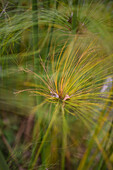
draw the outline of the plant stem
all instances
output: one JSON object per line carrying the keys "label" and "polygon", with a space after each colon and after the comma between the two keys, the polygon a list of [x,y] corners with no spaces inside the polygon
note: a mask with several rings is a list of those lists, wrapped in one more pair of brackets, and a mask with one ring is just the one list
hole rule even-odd
{"label": "plant stem", "polygon": [[74,0],[73,3],[74,10],[73,11],[72,24],[72,29],[74,32],[75,34],[77,30],[77,8],[76,7],[78,3],[78,0]]}
{"label": "plant stem", "polygon": [[32,0],[32,10],[33,14],[32,14],[33,28],[33,44],[34,58],[34,71],[36,71],[38,66],[39,66],[39,63],[37,62],[38,58],[38,53],[36,52],[38,49],[38,18],[37,14],[38,10],[38,6],[37,3],[38,5],[38,0]]}
{"label": "plant stem", "polygon": [[[47,51],[47,57],[49,55],[50,49],[52,39],[53,29],[54,31],[54,26],[52,25],[50,32],[50,37]],[[55,7],[56,11],[58,8],[58,4],[59,4],[57,0],[55,2]],[[53,22],[54,25],[55,20],[55,16]]]}
{"label": "plant stem", "polygon": [[62,105],[62,148],[61,161],[61,169],[64,170],[65,168],[65,153],[67,142],[67,126],[65,117],[64,112],[64,108]]}
{"label": "plant stem", "polygon": [[55,120],[59,109],[58,110],[59,106],[58,108],[59,104],[57,104],[55,108],[55,112],[53,114],[51,121],[45,134],[42,141],[37,153],[36,154],[36,155],[32,164],[29,169],[29,170],[33,169],[34,165],[35,166],[40,153],[41,153],[42,149],[47,137],[48,137],[48,135],[53,124]]}

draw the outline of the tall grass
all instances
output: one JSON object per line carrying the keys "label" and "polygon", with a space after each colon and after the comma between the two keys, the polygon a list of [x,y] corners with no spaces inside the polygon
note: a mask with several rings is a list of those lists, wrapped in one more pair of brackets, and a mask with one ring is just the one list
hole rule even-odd
{"label": "tall grass", "polygon": [[[38,1],[38,8],[35,0],[34,0],[29,4],[20,1],[17,7],[9,3],[6,9],[6,12],[0,15],[0,50],[0,81],[2,82],[0,86],[0,106],[1,110],[0,121],[0,126],[5,138],[5,143],[0,139],[1,148],[2,152],[7,150],[4,155],[8,162],[9,168],[14,169],[21,167],[28,169],[75,169],[107,169],[112,169],[112,129],[111,115],[113,102],[112,97],[113,92],[109,81],[108,85],[111,90],[103,92],[101,90],[107,78],[113,79],[113,75],[112,33],[113,35],[112,27],[113,25],[111,12],[106,9],[103,3],[81,3],[76,0],[77,4],[69,5],[67,1],[48,1],[50,7],[46,9],[42,1]],[[34,98],[37,98],[37,105],[34,106]],[[73,11],[72,22],[68,22],[71,16]],[[10,153],[8,146],[12,147]],[[33,118],[31,122],[30,116]],[[57,7],[56,2],[59,3]],[[49,59],[47,59],[49,53]]]}

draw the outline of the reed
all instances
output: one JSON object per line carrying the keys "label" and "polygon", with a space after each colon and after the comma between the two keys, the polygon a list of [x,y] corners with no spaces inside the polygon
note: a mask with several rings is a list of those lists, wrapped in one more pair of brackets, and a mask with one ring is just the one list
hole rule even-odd
{"label": "reed", "polygon": [[39,66],[38,60],[39,62],[38,57],[39,59],[39,54],[35,52],[38,50],[39,46],[38,45],[38,1],[36,0],[32,0],[32,14],[33,28],[33,43],[34,57],[34,70],[37,70]]}

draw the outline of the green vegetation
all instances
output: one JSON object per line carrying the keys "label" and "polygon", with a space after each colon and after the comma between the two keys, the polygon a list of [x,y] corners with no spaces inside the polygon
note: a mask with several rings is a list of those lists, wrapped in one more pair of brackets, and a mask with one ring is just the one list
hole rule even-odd
{"label": "green vegetation", "polygon": [[57,170],[72,170],[70,169],[85,170],[91,169],[96,170],[112,170],[113,162],[113,145],[112,141],[113,137],[113,48],[113,13],[112,9],[113,5],[112,1],[74,0],[69,1],[65,0],[54,1],[34,0],[29,1],[25,0],[16,1],[10,0],[8,2],[0,1],[0,169],[23,170],[44,170],[48,169]]}

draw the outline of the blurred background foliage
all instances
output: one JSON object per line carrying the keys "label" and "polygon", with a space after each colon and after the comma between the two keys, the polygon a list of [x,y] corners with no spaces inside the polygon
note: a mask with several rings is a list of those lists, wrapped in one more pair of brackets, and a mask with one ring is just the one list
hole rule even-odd
{"label": "blurred background foliage", "polygon": [[0,3],[0,170],[10,169],[13,170],[17,169],[21,170],[42,169],[65,169],[69,170],[76,169],[80,170],[91,169],[97,170],[112,169],[113,163],[113,124],[112,120],[113,116],[113,84],[112,86],[113,77],[113,4],[112,0],[50,0],[1,0]]}

